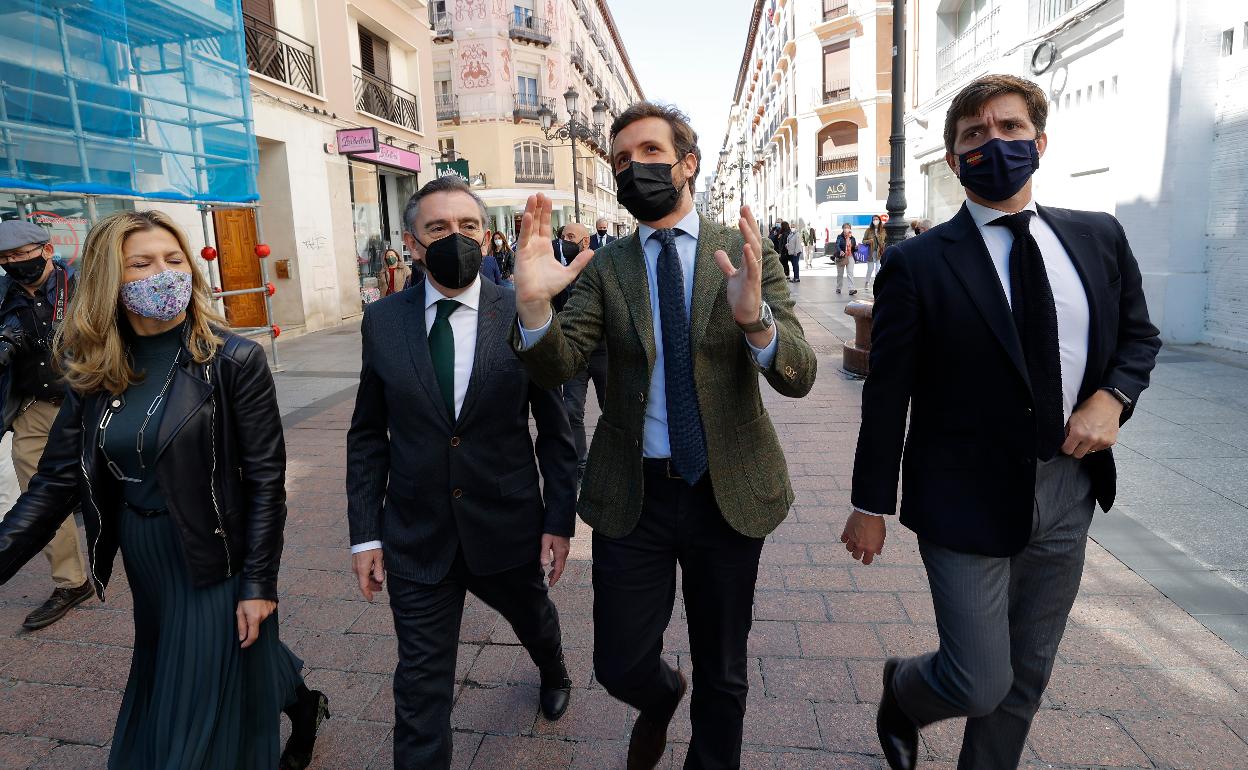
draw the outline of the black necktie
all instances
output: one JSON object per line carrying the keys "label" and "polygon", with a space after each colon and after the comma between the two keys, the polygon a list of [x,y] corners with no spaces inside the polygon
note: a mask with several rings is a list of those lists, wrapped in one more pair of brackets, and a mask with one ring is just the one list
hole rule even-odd
{"label": "black necktie", "polygon": [[651,236],[659,240],[661,248],[657,263],[657,278],[664,367],[668,431],[672,466],[688,484],[693,485],[705,474],[708,465],[706,445],[694,383],[689,319],[686,311],[683,270],[675,241],[676,231],[672,229],[659,229]]}
{"label": "black necktie", "polygon": [[1014,237],[1009,256],[1009,275],[1013,318],[1021,341],[1034,399],[1037,430],[1037,457],[1045,462],[1057,454],[1065,439],[1064,404],[1056,306],[1040,249],[1029,231],[1033,211],[1022,211],[991,221],[990,225],[1008,227]]}

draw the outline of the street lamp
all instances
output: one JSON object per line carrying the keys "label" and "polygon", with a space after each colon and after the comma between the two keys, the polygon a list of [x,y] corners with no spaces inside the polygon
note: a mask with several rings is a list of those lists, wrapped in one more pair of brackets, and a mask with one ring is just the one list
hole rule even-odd
{"label": "street lamp", "polygon": [[886,226],[886,245],[891,246],[903,240],[906,227],[904,217],[907,206],[905,191],[904,164],[905,135],[904,122],[905,101],[904,96],[905,70],[905,0],[893,0],[893,34],[891,83],[892,89],[890,149],[890,169],[889,192],[886,204],[889,220]]}
{"label": "street lamp", "polygon": [[607,105],[601,99],[592,107],[593,119],[592,127],[577,119],[579,95],[574,88],[569,87],[564,96],[569,119],[563,126],[554,126],[555,112],[543,105],[538,114],[543,134],[547,140],[566,139],[570,140],[572,153],[575,221],[580,222],[579,191],[579,170],[577,166],[576,142],[578,138],[587,142],[594,142],[601,146],[602,141],[601,137],[608,109]]}
{"label": "street lamp", "polygon": [[745,180],[745,170],[748,166],[745,157],[746,140],[744,136],[737,142],[737,160],[729,164],[730,152],[727,147],[720,150],[720,161],[726,171],[739,171],[739,184],[738,188],[741,194],[741,202],[744,206]]}

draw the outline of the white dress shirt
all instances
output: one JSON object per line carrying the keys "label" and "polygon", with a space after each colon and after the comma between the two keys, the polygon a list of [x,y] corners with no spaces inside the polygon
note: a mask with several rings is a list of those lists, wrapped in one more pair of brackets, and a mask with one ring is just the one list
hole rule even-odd
{"label": "white dress shirt", "polygon": [[[455,417],[458,417],[463,405],[475,359],[481,280],[479,275],[465,291],[452,299],[462,304],[448,318],[454,340],[455,360],[453,381]],[[437,316],[437,302],[447,298],[436,289],[430,281],[425,281],[425,325],[427,333],[431,330]],[[371,541],[351,546],[352,554],[382,548],[382,541]]]}
{"label": "white dress shirt", "polygon": [[[1029,231],[1039,247],[1054,297],[1057,313],[1064,421],[1068,422],[1074,410],[1087,363],[1090,309],[1085,289],[1072,259],[1051,227],[1039,215],[1034,199],[1023,208],[1035,214],[1030,218]],[[988,225],[993,221],[1010,213],[981,205],[967,199],[965,203],[987,248],[1007,303],[1012,307],[1009,274],[1009,255],[1015,238],[1009,227]],[[858,512],[874,515],[878,514],[855,507]]]}
{"label": "white dress shirt", "polygon": [[[1064,414],[1064,422],[1069,420],[1077,404],[1078,393],[1086,371],[1090,320],[1090,309],[1085,289],[1073,261],[1053,230],[1038,214],[1034,199],[1023,208],[1034,213],[1030,220],[1030,232],[1039,247],[1054,297],[1057,313]],[[1009,227],[989,226],[990,222],[1008,213],[967,200],[966,205],[976,224],[991,257],[1007,301],[1011,304],[1009,272],[1009,256],[1014,239]]]}
{"label": "white dress shirt", "polygon": [[[644,253],[654,334],[655,360],[651,375],[642,442],[643,458],[667,458],[671,456],[668,431],[663,339],[658,296],[657,262],[662,248],[660,241],[651,237],[655,232],[655,228],[640,223],[638,231]],[[692,210],[673,228],[679,231],[675,240],[682,267],[686,314],[690,314],[700,223],[696,210]],[[769,345],[762,349],[756,348],[745,338],[756,364],[765,370],[773,363],[778,345],[778,330]],[[530,348],[544,336],[550,325],[548,320],[540,329],[530,330],[520,327],[524,349]]]}

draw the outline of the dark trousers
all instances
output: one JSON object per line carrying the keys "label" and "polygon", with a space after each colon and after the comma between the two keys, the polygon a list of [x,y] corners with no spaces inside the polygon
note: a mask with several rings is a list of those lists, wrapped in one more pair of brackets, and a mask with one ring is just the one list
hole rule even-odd
{"label": "dark trousers", "polygon": [[641,517],[634,531],[620,539],[593,535],[593,567],[595,643],[594,660],[597,679],[611,695],[655,719],[666,719],[676,707],[679,683],[676,673],[661,657],[664,632],[672,616],[678,563],[681,570],[693,668],[691,705],[692,737],[684,767],[688,770],[739,768],[748,685],[746,644],[751,625],[756,578],[763,540],[744,536],[729,527],[716,504],[708,475],[693,487],[654,468],[666,461],[646,461],[645,490]]}
{"label": "dark trousers", "polygon": [[1062,455],[1038,466],[1031,541],[1021,553],[1008,559],[960,553],[920,539],[920,552],[929,576],[941,645],[936,652],[900,662],[892,686],[902,709],[920,726],[952,717],[967,717],[958,770],[997,770],[1018,766],[1033,717],[1038,710],[1081,578],[1088,531],[1094,508],[1091,480],[1080,461]]}
{"label": "dark trousers", "polygon": [[572,431],[578,459],[578,475],[583,475],[587,460],[588,452],[584,420],[586,399],[589,383],[592,378],[599,409],[603,409],[607,383],[607,354],[605,346],[600,346],[590,354],[587,364],[587,368],[582,370],[563,386],[562,397]]}
{"label": "dark trousers", "polygon": [[792,278],[796,279],[800,278],[800,263],[802,258],[801,255],[786,255],[785,259],[791,264],[792,270]]}
{"label": "dark trousers", "polygon": [[536,563],[489,576],[474,576],[468,571],[461,554],[456,558],[447,576],[437,584],[427,585],[390,575],[388,588],[398,642],[398,663],[394,680],[395,721],[394,740],[394,767],[398,770],[440,770],[451,767],[452,741],[450,722],[459,634],[466,592],[470,591],[508,621],[540,671],[555,666],[561,658],[561,636],[557,611],[548,596],[541,567]]}

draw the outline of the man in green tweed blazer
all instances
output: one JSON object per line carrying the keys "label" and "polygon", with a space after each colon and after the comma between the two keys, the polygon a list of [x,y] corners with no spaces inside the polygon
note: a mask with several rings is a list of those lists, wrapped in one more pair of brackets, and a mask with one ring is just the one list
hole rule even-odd
{"label": "man in green tweed blazer", "polygon": [[[609,352],[607,401],[593,438],[578,506],[579,515],[593,528],[596,675],[609,693],[639,710],[629,747],[629,769],[653,768],[664,754],[667,726],[687,687],[685,677],[661,659],[662,639],[672,613],[678,563],[681,567],[696,689],[691,702],[693,733],[685,767],[738,768],[747,689],[746,648],[762,539],[784,519],[793,499],[784,455],[760,395],[759,374],[779,393],[797,399],[811,390],[817,361],[797,320],[776,252],[764,243],[748,207],[735,230],[696,215],[691,194],[699,163],[696,135],[678,110],[642,102],[627,109],[612,125],[612,153],[621,202],[641,223],[635,233],[564,265],[550,257],[550,201],[540,194],[530,199],[524,218],[515,274],[519,322],[512,339],[533,380],[542,387],[560,386],[585,366],[589,355],[604,338]],[[550,299],[579,276],[564,311],[553,317]]]}

